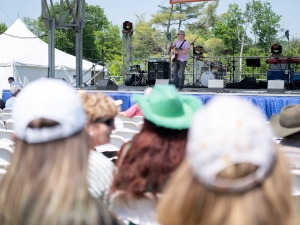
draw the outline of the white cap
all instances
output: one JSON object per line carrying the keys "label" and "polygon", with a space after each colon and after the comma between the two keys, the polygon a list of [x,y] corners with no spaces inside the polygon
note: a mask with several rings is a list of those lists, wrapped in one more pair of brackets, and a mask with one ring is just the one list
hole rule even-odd
{"label": "white cap", "polygon": [[[266,128],[265,123],[266,119],[259,109],[245,99],[234,97],[215,97],[204,107],[199,111],[196,114],[189,131],[187,147],[187,157],[195,176],[199,182],[210,188],[220,191],[231,192],[241,192],[252,188],[263,181],[268,174],[272,167],[276,157],[275,152],[275,147],[271,137],[271,132]],[[218,173],[230,166],[241,163],[249,163],[258,166],[258,169],[253,173],[245,177],[233,180],[217,177]]]}
{"label": "white cap", "polygon": [[[15,134],[18,138],[27,142],[28,143],[41,143],[66,138],[85,128],[86,117],[80,97],[75,92],[67,83],[60,80],[42,78],[28,84],[20,93],[16,99],[13,111],[14,126]],[[49,119],[55,121],[60,124],[53,127],[33,128],[28,127],[28,124],[32,121],[40,118]]]}

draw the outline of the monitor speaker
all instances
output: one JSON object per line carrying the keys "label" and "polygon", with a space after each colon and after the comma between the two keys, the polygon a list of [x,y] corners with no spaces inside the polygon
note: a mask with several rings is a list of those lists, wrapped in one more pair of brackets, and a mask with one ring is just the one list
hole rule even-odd
{"label": "monitor speaker", "polygon": [[109,79],[101,79],[98,81],[97,88],[99,90],[118,90],[118,85],[111,80]]}
{"label": "monitor speaker", "polygon": [[169,79],[170,69],[169,62],[162,61],[164,62],[148,62],[148,81],[153,81],[157,79]]}

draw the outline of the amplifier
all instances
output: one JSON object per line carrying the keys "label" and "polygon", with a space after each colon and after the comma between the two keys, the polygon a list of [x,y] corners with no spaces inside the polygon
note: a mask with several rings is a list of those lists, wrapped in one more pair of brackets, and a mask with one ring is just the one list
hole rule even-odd
{"label": "amplifier", "polygon": [[300,72],[294,72],[293,81],[300,81]]}
{"label": "amplifier", "polygon": [[292,71],[287,71],[289,70],[284,71],[278,70],[268,70],[267,73],[267,80],[287,80],[287,82],[288,82],[292,81],[294,76],[294,72]]}

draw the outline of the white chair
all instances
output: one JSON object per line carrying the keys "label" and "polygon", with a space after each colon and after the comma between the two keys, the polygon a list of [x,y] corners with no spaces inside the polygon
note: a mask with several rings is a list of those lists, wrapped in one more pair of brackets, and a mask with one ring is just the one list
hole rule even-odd
{"label": "white chair", "polygon": [[293,176],[294,185],[293,186],[292,194],[293,196],[298,195],[299,195],[300,191],[300,170],[290,170],[290,172]]}
{"label": "white chair", "polygon": [[0,146],[0,165],[8,165],[10,164],[11,156],[12,156],[14,152],[12,148],[7,146]]}
{"label": "white chair", "polygon": [[6,127],[3,121],[0,120],[0,129],[5,129],[6,131]]}
{"label": "white chair", "polygon": [[15,130],[13,128],[14,124],[14,120],[10,119],[8,120],[5,121],[5,123],[8,131],[9,130]]}
{"label": "white chair", "polygon": [[115,146],[120,149],[122,149],[120,148],[124,145],[123,144],[127,142],[122,136],[116,135],[110,135],[110,144],[114,145]]}
{"label": "white chair", "polygon": [[123,121],[123,125],[125,129],[130,129],[131,130],[138,131],[138,127],[136,123],[128,121]]}
{"label": "white chair", "polygon": [[15,144],[15,142],[9,139],[5,138],[1,138],[0,141],[0,146],[5,146],[12,147],[13,148]]}
{"label": "white chair", "polygon": [[13,114],[11,113],[2,113],[1,116],[1,120],[4,121],[9,120],[7,119],[12,119]]}
{"label": "white chair", "polygon": [[0,168],[0,182],[1,182],[7,171],[4,169]]}
{"label": "white chair", "polygon": [[143,122],[144,121],[144,117],[142,116],[134,116],[133,118],[132,116],[132,121],[136,123]]}
{"label": "white chair", "polygon": [[5,138],[10,140],[13,141],[13,137],[14,131],[8,130],[6,130],[0,129],[0,139]]}
{"label": "white chair", "polygon": [[12,110],[14,109],[10,108],[4,108],[2,113],[12,113]]}
{"label": "white chair", "polygon": [[140,131],[141,131],[142,128],[144,124],[144,122],[141,122],[137,123],[137,124],[139,132]]}
{"label": "white chair", "polygon": [[114,135],[118,135],[122,137],[127,141],[131,140],[135,135],[139,133],[138,131],[130,130],[115,130],[114,133]]}
{"label": "white chair", "polygon": [[120,115],[117,115],[117,117],[121,119],[123,122],[126,121],[131,121],[132,123],[132,119],[128,117]]}
{"label": "white chair", "polygon": [[100,145],[95,147],[97,152],[107,152],[118,151],[121,149],[111,144],[103,144],[105,145]]}

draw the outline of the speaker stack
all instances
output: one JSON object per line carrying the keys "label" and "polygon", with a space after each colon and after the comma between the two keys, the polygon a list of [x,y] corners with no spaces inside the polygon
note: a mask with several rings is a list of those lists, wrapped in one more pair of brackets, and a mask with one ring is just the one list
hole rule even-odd
{"label": "speaker stack", "polygon": [[118,85],[111,80],[109,79],[101,79],[98,81],[97,88],[99,90],[118,90]]}
{"label": "speaker stack", "polygon": [[157,79],[169,79],[170,73],[170,69],[169,62],[161,61],[163,62],[148,62],[148,85],[154,85]]}

